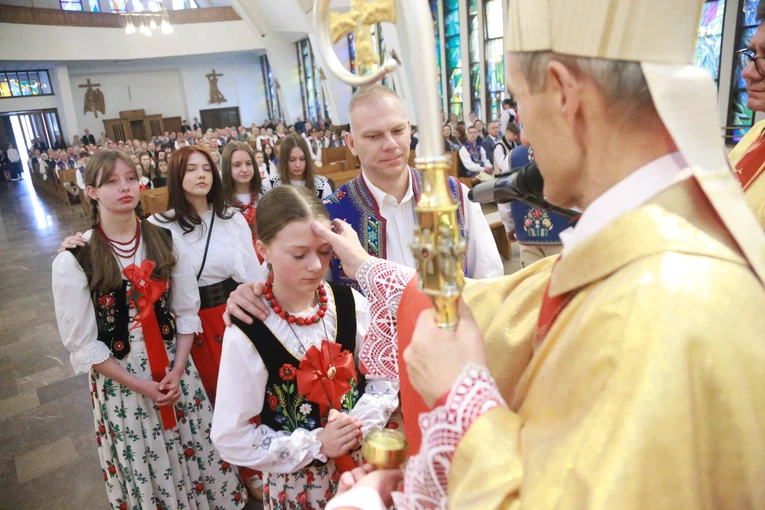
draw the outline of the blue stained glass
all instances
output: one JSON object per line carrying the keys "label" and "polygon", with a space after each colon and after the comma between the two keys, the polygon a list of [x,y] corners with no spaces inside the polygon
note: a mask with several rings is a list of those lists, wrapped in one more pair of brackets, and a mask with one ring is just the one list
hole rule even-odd
{"label": "blue stained glass", "polygon": [[744,0],[743,11],[743,15],[742,26],[753,26],[760,25],[756,18],[756,14],[757,10],[758,0]]}
{"label": "blue stained glass", "polygon": [[459,8],[459,1],[457,0],[444,0],[444,10],[447,11],[458,10]]}
{"label": "blue stained glass", "polygon": [[459,20],[459,11],[453,11],[445,14],[445,36],[448,37],[452,36],[459,35],[460,31]]}
{"label": "blue stained glass", "polygon": [[721,45],[725,7],[725,0],[712,0],[705,3],[704,6],[698,35],[699,35],[696,51],[695,65],[708,71],[712,76],[716,82],[719,82],[720,62]]}

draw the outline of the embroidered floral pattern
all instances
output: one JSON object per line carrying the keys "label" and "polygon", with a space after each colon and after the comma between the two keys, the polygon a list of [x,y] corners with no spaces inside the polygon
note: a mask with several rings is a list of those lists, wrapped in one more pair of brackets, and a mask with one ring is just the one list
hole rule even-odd
{"label": "embroidered floral pattern", "polygon": [[285,364],[280,368],[279,373],[280,377],[285,381],[291,381],[295,379],[297,372],[295,367],[289,364]]}
{"label": "embroidered floral pattern", "polygon": [[112,332],[116,329],[115,317],[116,319],[117,310],[115,307],[115,300],[114,293],[104,293],[97,291],[93,292],[97,322],[99,331]]}

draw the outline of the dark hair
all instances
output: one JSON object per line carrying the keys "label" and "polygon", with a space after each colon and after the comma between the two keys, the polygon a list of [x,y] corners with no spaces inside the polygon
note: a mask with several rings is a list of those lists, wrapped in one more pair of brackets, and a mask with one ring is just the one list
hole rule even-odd
{"label": "dark hair", "polygon": [[[121,269],[113,254],[112,248],[96,229],[99,219],[98,200],[91,200],[91,221],[93,226],[89,243],[79,253],[77,257],[79,264],[88,272],[89,289],[106,292],[118,289],[122,286]],[[162,230],[145,219],[141,219],[141,242],[144,246],[146,259],[155,262],[155,267],[152,273],[153,278],[163,280],[169,278],[176,261],[173,253],[171,240],[163,234]],[[100,188],[111,177],[120,161],[125,164],[135,173],[137,179],[141,176],[130,158],[124,153],[112,150],[102,150],[95,154],[86,164],[84,180],[86,187]],[[135,210],[138,217],[143,217],[140,200]]]}
{"label": "dark hair", "polygon": [[510,99],[504,99],[502,102],[503,105],[512,106],[512,100]]}
{"label": "dark hair", "polygon": [[328,211],[316,195],[305,187],[299,186],[282,185],[268,192],[259,200],[256,215],[258,239],[268,245],[280,231],[289,224],[295,221],[301,221],[318,218],[330,219]]}
{"label": "dark hair", "polygon": [[225,146],[221,157],[221,178],[224,195],[228,204],[233,206],[237,203],[236,192],[236,183],[233,178],[231,170],[231,158],[236,151],[243,151],[248,154],[252,162],[254,170],[254,174],[249,184],[249,192],[259,194],[262,192],[262,183],[260,173],[256,163],[254,152],[250,145],[244,142],[232,141]]}
{"label": "dark hair", "polygon": [[467,141],[467,134],[466,123],[460,120],[457,124],[455,129],[457,138],[460,143],[463,144]]}
{"label": "dark hair", "polygon": [[196,210],[186,199],[182,184],[186,173],[186,168],[192,154],[199,153],[203,155],[211,166],[213,183],[207,195],[207,203],[212,206],[213,214],[222,219],[230,219],[234,213],[228,211],[222,187],[221,179],[216,166],[209,152],[198,145],[182,147],[171,155],[167,174],[168,202],[168,208],[173,210],[172,217],[166,213],[160,213],[160,221],[167,222],[176,221],[186,234],[193,231],[195,227],[202,224],[202,219]]}
{"label": "dark hair", "polygon": [[448,137],[449,139],[453,138],[453,132],[450,124],[449,123],[445,123],[442,127],[442,129],[448,127],[449,129],[449,133],[450,133]]}
{"label": "dark hair", "polygon": [[290,184],[289,164],[289,160],[292,150],[297,147],[303,152],[305,159],[305,169],[304,173],[305,183],[305,187],[315,194],[315,178],[316,172],[309,147],[302,135],[295,134],[286,137],[281,141],[278,162],[278,174],[283,184]]}
{"label": "dark hair", "polygon": [[[269,144],[266,144],[263,149],[264,158],[268,161],[273,161],[276,157],[276,151],[275,151],[273,146]],[[271,148],[271,154],[269,155],[265,152],[267,148]]]}
{"label": "dark hair", "polygon": [[155,178],[154,177],[154,172],[152,164],[151,166],[152,159],[151,154],[147,151],[143,151],[138,155],[139,161],[140,169],[143,174],[144,170],[140,159],[146,156],[149,158],[150,162],[148,172],[148,177],[151,179]]}
{"label": "dark hair", "polygon": [[515,123],[510,123],[509,122],[506,128],[506,131],[509,131],[517,135],[520,135],[520,130],[519,126]]}

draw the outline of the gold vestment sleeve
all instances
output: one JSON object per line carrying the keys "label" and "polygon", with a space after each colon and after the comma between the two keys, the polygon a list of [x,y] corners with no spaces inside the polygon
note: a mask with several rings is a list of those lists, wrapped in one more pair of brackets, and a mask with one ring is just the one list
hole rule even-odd
{"label": "gold vestment sleeve", "polygon": [[463,437],[453,458],[451,475],[449,481],[449,508],[457,510],[482,509],[500,509],[511,508],[513,500],[519,503],[518,494],[522,480],[523,470],[519,446],[521,422],[520,417],[505,407],[497,407],[486,413],[473,423]]}

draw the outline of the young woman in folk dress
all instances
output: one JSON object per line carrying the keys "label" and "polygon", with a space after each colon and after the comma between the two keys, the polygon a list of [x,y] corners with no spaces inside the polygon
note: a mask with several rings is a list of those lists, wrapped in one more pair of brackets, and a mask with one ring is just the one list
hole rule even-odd
{"label": "young woman in folk dress", "polygon": [[218,170],[209,153],[198,146],[187,146],[173,153],[169,160],[168,179],[168,211],[150,217],[151,222],[169,229],[179,236],[189,248],[188,252],[198,281],[201,304],[199,314],[204,332],[197,334],[192,349],[192,353],[206,391],[214,407],[222,340],[225,327],[222,317],[228,295],[240,283],[248,281],[263,281],[264,274],[253,247],[250,228],[236,209],[227,207]]}
{"label": "young woman in folk dress", "polygon": [[256,209],[258,200],[263,193],[270,189],[269,181],[263,181],[257,169],[256,152],[245,142],[230,142],[225,148],[222,155],[221,176],[225,196],[227,204],[233,204],[241,211],[251,230],[253,247],[257,239],[256,218]]}
{"label": "young woman in folk dress", "polygon": [[244,507],[247,495],[232,465],[222,461],[207,435],[213,416],[196,368],[189,355],[195,332],[200,331],[199,297],[190,262],[177,235],[140,219],[139,173],[129,158],[120,152],[105,150],[94,156],[87,165],[85,180],[93,211],[93,228],[84,235],[85,245],[59,254],[52,265],[53,296],[60,333],[76,372],[89,372],[98,451],[110,506],[114,509],[164,508],[211,509]]}
{"label": "young woman in folk dress", "polygon": [[[250,326],[239,321],[225,332],[216,408],[211,436],[224,459],[234,464],[263,471],[265,490],[264,509],[320,509],[334,496],[340,475],[339,464],[346,468],[360,457],[358,447],[362,438],[371,428],[384,427],[397,406],[398,381],[360,375],[358,357],[370,324],[369,305],[365,298],[350,287],[328,284],[323,281],[331,256],[330,246],[312,232],[311,225],[316,219],[329,225],[329,215],[315,194],[303,187],[283,186],[267,192],[259,202],[257,212],[258,250],[268,263],[270,270],[263,299],[274,311],[263,321],[255,320]],[[260,416],[259,422],[253,423],[251,416]]]}
{"label": "young woman in folk dress", "polygon": [[281,141],[278,162],[278,175],[270,179],[271,188],[275,188],[284,184],[289,184],[295,186],[305,187],[314,193],[320,200],[329,197],[333,192],[327,178],[317,173],[308,145],[304,138],[299,135],[290,135]]}

